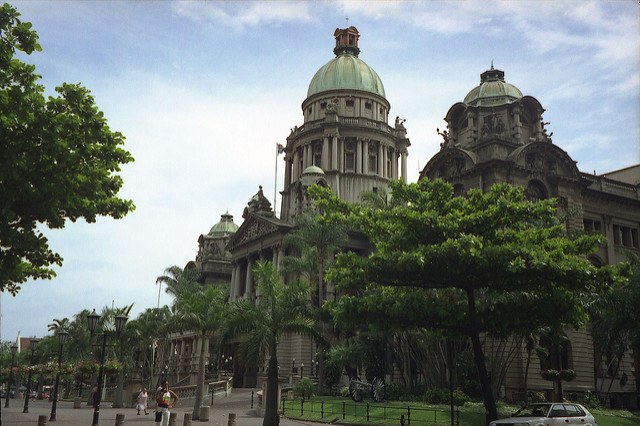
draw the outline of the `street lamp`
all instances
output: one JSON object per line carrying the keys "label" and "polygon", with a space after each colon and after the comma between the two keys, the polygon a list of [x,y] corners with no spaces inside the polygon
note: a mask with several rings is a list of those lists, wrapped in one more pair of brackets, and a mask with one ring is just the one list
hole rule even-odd
{"label": "street lamp", "polygon": [[56,421],[56,412],[58,396],[58,392],[60,376],[60,369],[62,361],[63,350],[63,346],[68,337],[68,333],[61,329],[58,333],[58,339],[60,346],[59,354],[58,359],[58,371],[57,371],[53,397],[52,407],[49,421]]}
{"label": "street lamp", "polygon": [[[103,329],[101,348],[101,354],[99,371],[98,376],[98,383],[97,398],[94,409],[92,426],[99,426],[99,412],[102,395],[104,368],[105,357],[107,342],[107,332]],[[92,337],[95,330],[100,316],[94,309],[91,314],[87,315],[89,329]],[[116,334],[119,335],[123,329],[128,319],[128,317],[124,315],[117,315],[115,318],[115,322]]]}
{"label": "street lamp", "polygon": [[23,411],[23,413],[28,413],[29,398],[31,391],[30,389],[31,385],[32,373],[32,369],[34,362],[34,353],[38,343],[41,339],[32,338],[30,341],[31,354],[30,359],[30,365],[25,396],[25,401]]}
{"label": "street lamp", "polygon": [[301,363],[300,374],[300,378],[304,377],[303,376],[304,367],[304,363]]}
{"label": "street lamp", "polygon": [[14,361],[16,353],[17,353],[18,346],[14,343],[10,348],[12,356],[11,359],[11,366],[7,387],[7,391],[5,403],[4,407],[6,408],[9,407],[9,401],[10,395],[13,376],[13,371],[15,367]]}

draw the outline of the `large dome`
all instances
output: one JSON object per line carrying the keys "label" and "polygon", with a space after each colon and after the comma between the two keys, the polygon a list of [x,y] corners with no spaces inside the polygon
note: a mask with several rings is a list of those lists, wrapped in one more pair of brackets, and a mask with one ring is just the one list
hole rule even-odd
{"label": "large dome", "polygon": [[337,56],[319,69],[314,76],[308,88],[307,97],[326,91],[348,89],[368,92],[385,97],[384,87],[380,78],[376,72],[358,57],[360,50],[358,46],[359,33],[354,26],[344,29],[336,29],[334,36],[337,42],[333,51]]}
{"label": "large dome", "polygon": [[481,81],[480,85],[471,90],[464,99],[464,104],[472,106],[491,106],[504,105],[510,103],[523,97],[522,93],[518,88],[504,80],[504,72],[500,70],[494,69],[492,64],[491,69],[481,74]]}
{"label": "large dome", "polygon": [[376,94],[385,98],[385,93],[383,84],[377,73],[363,61],[353,54],[347,53],[343,53],[330,61],[318,70],[311,81],[308,90],[307,97],[311,96],[318,93],[332,90],[349,89],[364,91]]}

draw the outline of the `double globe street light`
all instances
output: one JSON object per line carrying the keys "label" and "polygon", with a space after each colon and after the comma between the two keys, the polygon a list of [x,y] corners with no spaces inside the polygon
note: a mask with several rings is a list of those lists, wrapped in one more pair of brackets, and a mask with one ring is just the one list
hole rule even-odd
{"label": "double globe street light", "polygon": [[57,334],[60,346],[58,358],[58,370],[56,376],[54,390],[52,406],[50,417],[49,421],[56,421],[56,411],[57,407],[58,393],[60,377],[60,371],[62,360],[63,350],[63,346],[68,336],[68,332],[60,329]]}
{"label": "double globe street light", "polygon": [[30,390],[31,384],[32,374],[34,362],[34,356],[35,350],[40,339],[34,338],[30,338],[30,346],[31,352],[28,377],[27,384],[25,395],[25,400],[24,404],[23,413],[28,413],[29,399],[31,395],[31,388]]}
{"label": "double globe street light", "polygon": [[16,354],[18,349],[18,346],[14,343],[10,346],[11,354],[11,367],[10,369],[8,381],[6,393],[6,398],[4,407],[6,408],[9,407],[9,400],[10,396],[13,377],[13,373],[15,366],[15,362],[14,364]]}
{"label": "double globe street light", "polygon": [[[107,343],[107,331],[103,329],[101,348],[101,354],[99,371],[98,376],[98,382],[97,397],[94,408],[93,419],[92,426],[99,426],[99,411],[102,398],[102,393],[104,373],[105,356]],[[91,314],[88,315],[88,325],[92,338],[96,329],[100,316],[94,309]],[[127,315],[117,315],[115,318],[115,322],[116,336],[120,335],[128,319]]]}

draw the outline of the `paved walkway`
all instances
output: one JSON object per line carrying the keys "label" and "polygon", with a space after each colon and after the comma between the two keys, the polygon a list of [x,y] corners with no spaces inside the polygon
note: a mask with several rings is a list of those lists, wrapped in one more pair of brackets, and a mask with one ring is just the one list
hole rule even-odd
{"label": "paved walkway", "polygon": [[[228,413],[236,413],[236,426],[262,426],[262,419],[256,415],[255,409],[251,409],[251,389],[234,389],[229,396],[216,398],[210,410],[209,422],[193,421],[193,426],[203,425],[228,426]],[[1,407],[1,426],[26,425],[37,425],[39,416],[46,415],[48,421],[51,410],[51,402],[44,400],[31,400],[29,404],[29,413],[23,413],[24,400],[10,399],[10,407],[4,409],[4,398]],[[73,402],[59,401],[56,410],[56,422],[49,422],[48,425],[73,426],[90,426],[93,418],[93,408],[83,404],[81,409],[73,409]],[[136,415],[136,408],[112,408],[110,403],[101,403],[100,412],[100,426],[115,426],[116,414],[125,414],[125,424],[134,424],[155,426],[153,409],[148,410],[150,415]],[[321,423],[294,420],[283,418],[280,422],[280,426],[304,426],[321,425]],[[175,426],[183,426],[184,413],[192,413],[192,406],[179,406],[171,410],[179,414]]]}

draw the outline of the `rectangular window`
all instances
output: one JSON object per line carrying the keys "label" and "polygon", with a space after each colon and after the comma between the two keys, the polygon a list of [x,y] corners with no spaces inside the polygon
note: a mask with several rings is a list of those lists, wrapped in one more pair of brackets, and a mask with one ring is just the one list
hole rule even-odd
{"label": "rectangular window", "polygon": [[365,109],[371,110],[372,108],[372,103],[370,102],[365,102]]}
{"label": "rectangular window", "polygon": [[321,109],[325,109],[327,105],[327,102],[322,102],[320,105]]}
{"label": "rectangular window", "polygon": [[350,172],[356,171],[355,170],[355,153],[353,152],[346,152],[345,155],[345,171]]}
{"label": "rectangular window", "polygon": [[638,233],[638,229],[620,225],[613,224],[613,230],[614,244],[620,246],[631,248],[640,249],[640,243]]}
{"label": "rectangular window", "polygon": [[354,107],[354,100],[347,100],[346,102],[346,106],[352,108]]}
{"label": "rectangular window", "polygon": [[602,231],[602,225],[601,221],[592,219],[585,219],[587,218],[583,219],[584,230],[587,232],[592,233],[601,233]]}

